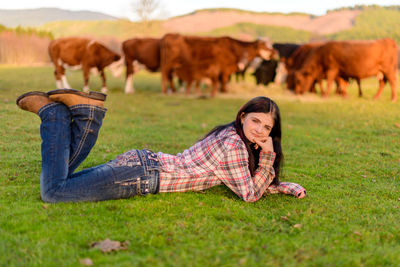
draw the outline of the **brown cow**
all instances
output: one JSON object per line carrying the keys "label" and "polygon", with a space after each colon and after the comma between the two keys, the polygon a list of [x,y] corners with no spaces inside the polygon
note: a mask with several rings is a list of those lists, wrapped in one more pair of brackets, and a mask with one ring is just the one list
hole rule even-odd
{"label": "brown cow", "polygon": [[[161,41],[161,61],[162,83],[162,91],[166,94],[166,82],[171,80],[174,73],[178,75],[184,75],[181,79],[189,83],[200,78],[209,77],[212,81],[216,75],[221,83],[221,91],[225,91],[225,85],[228,81],[230,75],[238,70],[240,65],[245,66],[244,62],[249,62],[256,56],[261,56],[268,59],[274,51],[261,41],[249,42],[244,42],[228,37],[204,37],[184,36],[177,34],[166,34]],[[212,67],[207,67],[207,64],[217,65]],[[217,93],[213,88],[212,94],[213,96]],[[172,86],[173,91],[176,89]]]}
{"label": "brown cow", "polygon": [[[323,43],[310,43],[301,46],[293,52],[293,54],[285,60],[285,66],[287,70],[286,84],[286,88],[290,90],[294,90],[295,89],[294,78],[294,73],[300,69],[301,69],[305,61],[315,48],[319,47]],[[315,82],[314,82],[310,87],[303,90],[303,91],[316,90],[314,89],[313,89]],[[301,93],[298,89],[297,93]]]}
{"label": "brown cow", "polygon": [[379,98],[387,81],[389,82],[392,90],[392,102],[396,101],[397,97],[397,45],[392,39],[387,38],[374,41],[331,41],[319,47],[307,58],[302,67],[295,75],[296,90],[301,91],[301,88],[308,88],[317,77],[326,76],[327,80],[327,89],[324,95],[329,95],[333,80],[338,76],[348,78],[361,79],[373,76],[377,76],[379,83],[379,89],[374,98],[375,99]]}
{"label": "brown cow", "polygon": [[57,39],[51,42],[48,49],[51,60],[55,67],[55,75],[57,88],[71,88],[65,76],[65,68],[83,69],[84,81],[83,91],[88,92],[89,73],[92,68],[96,68],[100,72],[102,80],[102,88],[100,92],[107,93],[106,80],[104,70],[108,65],[114,76],[119,76],[122,70],[122,65],[121,56],[105,47],[105,46],[95,41],[84,38],[70,37],[72,38],[63,38]]}
{"label": "brown cow", "polygon": [[134,93],[135,89],[134,89],[133,85],[134,63],[138,62],[146,67],[146,69],[152,72],[159,71],[160,65],[160,38],[134,38],[124,41],[122,44],[122,49],[125,57],[126,73],[126,80],[125,93]]}
{"label": "brown cow", "polygon": [[205,78],[211,79],[212,87],[212,96],[215,96],[218,89],[219,75],[220,77],[221,70],[220,66],[212,61],[203,61],[199,62],[194,62],[189,65],[176,68],[174,73],[182,80],[186,82],[186,94],[189,94],[193,82],[196,82],[196,91],[197,95],[200,95],[200,81]]}
{"label": "brown cow", "polygon": [[[316,92],[315,88],[315,84],[318,83],[322,94],[325,92],[323,92],[322,79],[326,78],[323,73],[317,77],[316,77],[310,87],[297,87],[297,91],[295,91],[295,77],[295,73],[302,68],[305,63],[307,58],[314,53],[314,51],[324,43],[318,42],[314,42],[316,43],[311,43],[300,46],[285,62],[288,74],[286,79],[286,83],[287,89],[292,90],[296,92],[297,94],[307,92],[307,91]],[[341,94],[345,97],[347,96],[347,89],[349,82],[349,77],[344,76],[339,74],[335,77],[335,81],[337,86],[336,93]],[[358,85],[359,93],[360,98],[362,95],[360,80],[356,79]]]}

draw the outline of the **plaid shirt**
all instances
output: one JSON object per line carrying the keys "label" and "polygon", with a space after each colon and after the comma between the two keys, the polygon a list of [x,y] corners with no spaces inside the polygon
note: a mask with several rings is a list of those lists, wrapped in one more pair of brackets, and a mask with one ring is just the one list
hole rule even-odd
{"label": "plaid shirt", "polygon": [[279,193],[292,195],[296,197],[299,197],[303,191],[305,195],[306,194],[306,190],[301,186],[299,184],[288,182],[280,182],[280,184],[278,185],[270,185],[267,189],[265,193],[266,194],[275,194]]}
{"label": "plaid shirt", "polygon": [[[236,130],[231,126],[198,142],[194,145],[182,153],[177,154],[176,156],[158,152],[158,157],[161,163],[160,182],[160,192],[178,192],[203,190],[223,183],[227,186],[243,200],[249,202],[257,201],[267,189],[273,179],[275,174],[272,166],[275,158],[275,153],[271,152],[260,152],[259,166],[254,176],[251,176],[248,166],[248,153],[244,143],[236,132]],[[278,189],[274,187],[273,190],[266,193],[278,193]]]}

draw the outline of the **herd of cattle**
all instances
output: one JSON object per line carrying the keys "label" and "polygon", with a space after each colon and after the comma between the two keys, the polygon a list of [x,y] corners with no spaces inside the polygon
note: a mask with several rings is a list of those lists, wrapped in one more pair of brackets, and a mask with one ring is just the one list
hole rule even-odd
{"label": "herd of cattle", "polygon": [[[374,98],[379,98],[387,81],[392,88],[392,101],[396,101],[398,54],[396,42],[389,38],[372,41],[332,41],[300,45],[296,44],[271,44],[262,40],[247,42],[228,37],[199,37],[176,34],[167,34],[161,38],[135,38],[127,40],[122,43],[123,56],[119,55],[98,42],[83,38],[62,38],[52,41],[49,46],[49,55],[55,67],[55,75],[58,88],[70,88],[65,75],[65,67],[83,68],[84,80],[84,91],[89,91],[88,84],[90,70],[95,67],[100,72],[103,83],[102,92],[107,92],[104,68],[108,67],[115,76],[121,75],[124,61],[126,68],[126,76],[125,93],[134,93],[133,76],[138,64],[153,72],[160,71],[162,79],[162,92],[167,94],[167,83],[173,92],[177,91],[172,80],[176,77],[186,84],[186,93],[190,93],[191,86],[195,84],[196,92],[200,93],[200,84],[203,79],[210,79],[212,87],[211,95],[215,96],[218,91],[225,92],[231,75],[235,73],[244,73],[248,67],[253,65],[257,82],[265,84],[274,81],[278,83],[286,81],[286,88],[300,94],[310,91],[315,92],[315,85],[318,84],[322,95],[326,97],[330,93],[333,83],[336,82],[336,92],[347,97],[347,88],[350,78],[357,81],[360,97],[362,94],[360,80],[373,76],[377,77],[379,84],[379,89]],[[322,81],[327,79],[327,87],[324,91]]]}

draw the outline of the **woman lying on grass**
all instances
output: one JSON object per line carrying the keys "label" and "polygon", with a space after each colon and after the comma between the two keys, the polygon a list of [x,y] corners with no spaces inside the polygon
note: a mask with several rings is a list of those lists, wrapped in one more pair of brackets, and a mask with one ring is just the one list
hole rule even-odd
{"label": "woman lying on grass", "polygon": [[86,158],[96,141],[106,110],[103,106],[106,95],[96,92],[86,93],[71,89],[60,89],[47,92],[29,92],[20,96],[17,100],[17,105],[22,109],[38,114],[41,119],[40,131],[42,140],[41,148],[42,162],[42,172],[40,178],[42,200],[46,202],[91,201],[126,198],[139,195],[155,194],[161,192],[180,192],[206,189],[223,183],[246,202],[254,202],[261,198],[264,193],[280,193],[291,194],[299,198],[305,197],[306,191],[299,185],[292,183],[278,182],[283,156],[281,146],[281,130],[280,113],[277,105],[267,97],[256,97],[244,105],[237,114],[236,120],[228,124],[216,127],[201,140],[182,153],[175,156],[160,152],[154,153],[149,150],[131,150],[104,164],[75,173],[73,172]]}

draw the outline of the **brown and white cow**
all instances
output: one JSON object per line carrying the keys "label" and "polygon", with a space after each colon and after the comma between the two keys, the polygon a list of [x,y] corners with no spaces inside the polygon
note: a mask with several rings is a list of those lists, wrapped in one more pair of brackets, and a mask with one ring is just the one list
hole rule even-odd
{"label": "brown and white cow", "polygon": [[118,77],[122,71],[122,61],[120,55],[112,51],[103,45],[96,41],[84,38],[74,37],[67,38],[60,38],[51,42],[48,49],[51,60],[55,67],[55,75],[57,88],[71,88],[66,78],[65,73],[65,68],[78,69],[83,69],[84,83],[83,91],[88,92],[89,88],[88,84],[89,80],[89,73],[92,68],[97,69],[100,73],[102,80],[102,85],[101,92],[107,93],[106,80],[104,69],[108,66],[114,76]]}
{"label": "brown and white cow", "polygon": [[379,83],[379,88],[374,98],[377,99],[382,93],[384,85],[389,81],[392,91],[392,102],[396,101],[397,97],[397,45],[392,39],[387,38],[373,41],[334,41],[328,42],[315,49],[311,55],[307,58],[302,67],[295,74],[295,91],[301,91],[301,88],[308,88],[315,79],[324,75],[327,80],[327,89],[324,95],[329,95],[332,83],[337,76],[348,78],[361,79],[373,76],[377,76]]}
{"label": "brown and white cow", "polygon": [[274,77],[274,83],[278,85],[282,83],[286,80],[287,74],[287,69],[285,64],[286,60],[301,46],[299,44],[291,43],[275,43],[271,46],[278,52],[279,58],[278,65],[277,65]]}
{"label": "brown and white cow", "polygon": [[134,93],[133,80],[133,75],[135,71],[135,64],[139,63],[145,66],[148,71],[154,72],[159,71],[160,65],[160,39],[156,38],[133,38],[122,42],[122,49],[125,57],[126,73],[126,78],[125,93]]}
{"label": "brown and white cow", "polygon": [[[226,85],[231,74],[242,68],[255,57],[258,56],[268,59],[273,54],[273,50],[262,41],[249,42],[245,42],[228,37],[205,37],[185,36],[177,34],[166,34],[161,41],[161,55],[162,89],[163,93],[167,93],[166,83],[171,80],[174,74],[188,83],[201,78],[209,78],[213,81],[216,77],[221,84],[221,90],[226,91]],[[215,96],[216,92],[215,85],[211,96]],[[175,91],[172,83],[172,90]]]}

